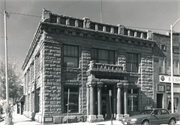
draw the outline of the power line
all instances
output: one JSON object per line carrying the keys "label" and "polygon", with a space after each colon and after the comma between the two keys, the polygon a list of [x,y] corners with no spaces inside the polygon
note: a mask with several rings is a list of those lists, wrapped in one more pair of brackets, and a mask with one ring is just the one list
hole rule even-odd
{"label": "power line", "polygon": [[[125,27],[133,28],[144,29],[148,30],[148,29],[153,30],[157,30],[166,31],[170,31],[166,29],[159,29],[153,28],[139,27],[127,26]],[[20,13],[11,12],[8,14],[12,14],[10,13],[14,14],[26,16],[36,17],[40,18],[39,17],[41,18],[41,16],[33,15],[28,14],[24,14]],[[78,2],[80,2],[79,0]],[[76,1],[76,3],[77,3],[77,2]]]}
{"label": "power line", "polygon": [[36,17],[40,18],[39,17],[41,18],[41,16],[33,15],[25,14],[19,13],[11,12],[8,14],[13,14],[26,16]]}
{"label": "power line", "polygon": [[[160,29],[152,28],[140,27],[126,26],[125,27],[133,28],[142,29],[149,30],[147,29],[151,30],[155,30],[166,31],[170,31],[167,29]],[[36,17],[41,18],[41,16],[33,15],[28,14],[24,14],[20,13],[11,12],[8,14],[13,14],[25,16]],[[78,2],[80,2],[79,0]],[[2,13],[1,11],[0,13]],[[77,3],[77,2],[76,1],[76,3]],[[72,4],[71,3],[71,5],[72,5]],[[67,6],[66,5],[66,7],[67,7]]]}

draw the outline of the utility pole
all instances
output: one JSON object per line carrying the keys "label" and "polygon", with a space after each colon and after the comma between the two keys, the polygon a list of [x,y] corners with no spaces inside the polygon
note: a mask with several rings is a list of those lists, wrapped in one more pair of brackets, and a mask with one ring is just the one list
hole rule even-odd
{"label": "utility pole", "polygon": [[9,107],[9,91],[8,76],[8,54],[7,39],[7,14],[8,14],[5,10],[4,13],[4,33],[5,47],[5,70],[6,84],[6,98],[7,104]]}
{"label": "utility pole", "polygon": [[102,11],[102,0],[101,1],[101,5],[100,18],[102,24],[103,19],[101,18],[103,18]]}

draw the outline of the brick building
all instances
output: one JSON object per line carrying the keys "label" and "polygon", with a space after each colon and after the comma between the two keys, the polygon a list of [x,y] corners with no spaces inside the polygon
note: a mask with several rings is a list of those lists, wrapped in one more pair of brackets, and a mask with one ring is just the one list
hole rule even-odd
{"label": "brick building", "polygon": [[[92,21],[87,18],[80,19],[51,13],[52,12],[43,9],[42,19],[39,24],[22,67],[24,74],[24,89],[25,101],[24,114],[29,117],[33,116],[35,113],[35,119],[39,121],[59,123],[63,122],[67,119],[67,115],[72,116],[77,121],[88,120],[89,122],[110,119],[110,112],[112,112],[114,118],[118,120],[122,119],[123,116],[128,116],[143,110],[144,108],[151,107],[156,107],[160,105],[157,101],[157,90],[160,84],[159,79],[159,59],[165,59],[166,55],[159,46],[160,40],[159,34],[152,33],[151,31],[142,31],[128,28],[122,25],[111,25]],[[159,43],[155,43],[157,39]]]}

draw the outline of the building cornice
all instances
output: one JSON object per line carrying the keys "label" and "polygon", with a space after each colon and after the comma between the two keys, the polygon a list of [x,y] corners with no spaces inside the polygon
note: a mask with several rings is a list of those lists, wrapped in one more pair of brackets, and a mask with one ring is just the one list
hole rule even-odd
{"label": "building cornice", "polygon": [[[43,33],[44,32],[58,34],[69,35],[77,37],[100,40],[104,41],[108,41],[112,43],[115,42],[120,42],[126,44],[136,45],[137,46],[154,47],[156,43],[152,39],[152,32],[150,31],[141,31],[127,28],[122,25],[118,25],[118,26],[90,21],[87,17],[82,19],[65,16],[61,15],[53,14],[49,11],[45,10],[43,10],[42,20],[40,22],[36,31],[29,49],[24,62],[22,66],[22,70],[24,70],[36,47]],[[56,38],[48,37],[47,38],[46,34],[44,40],[48,41],[48,39],[52,39],[57,40]],[[65,19],[65,23],[61,24],[61,19]],[[99,27],[103,28],[101,29],[103,30],[99,30]],[[73,21],[74,24],[70,23]],[[92,27],[93,24],[93,29]]]}

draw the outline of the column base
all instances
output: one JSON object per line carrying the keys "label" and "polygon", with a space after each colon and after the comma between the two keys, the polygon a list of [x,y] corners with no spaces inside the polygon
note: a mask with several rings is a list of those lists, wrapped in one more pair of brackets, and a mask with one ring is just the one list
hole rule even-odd
{"label": "column base", "polygon": [[97,115],[97,121],[104,121],[103,115]]}
{"label": "column base", "polygon": [[117,114],[116,116],[116,120],[121,121],[123,120],[123,114]]}
{"label": "column base", "polygon": [[96,116],[97,115],[89,115],[87,119],[88,122],[96,122],[97,121]]}
{"label": "column base", "polygon": [[129,114],[124,114],[124,117],[129,117]]}

